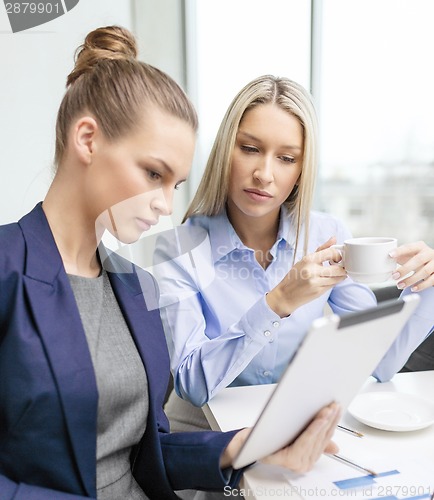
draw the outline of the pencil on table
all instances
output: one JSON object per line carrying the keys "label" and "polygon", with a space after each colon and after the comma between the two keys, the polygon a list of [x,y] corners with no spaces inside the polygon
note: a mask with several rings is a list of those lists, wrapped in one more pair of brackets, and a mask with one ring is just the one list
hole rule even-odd
{"label": "pencil on table", "polygon": [[349,433],[358,437],[362,437],[364,436],[363,433],[360,432],[343,426],[341,425],[337,425],[337,427],[341,430]]}

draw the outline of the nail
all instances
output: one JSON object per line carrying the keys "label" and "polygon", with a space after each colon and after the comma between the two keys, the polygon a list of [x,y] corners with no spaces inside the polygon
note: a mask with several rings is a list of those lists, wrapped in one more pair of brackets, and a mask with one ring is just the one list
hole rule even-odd
{"label": "nail", "polygon": [[393,258],[397,255],[395,251],[391,251],[390,253],[389,251],[389,255],[392,259]]}
{"label": "nail", "polygon": [[413,286],[411,289],[412,292],[417,292],[419,289],[419,287],[417,286]]}
{"label": "nail", "polygon": [[396,280],[400,278],[400,276],[401,276],[399,272],[394,272],[392,275],[392,279]]}
{"label": "nail", "polygon": [[400,289],[400,290],[405,288],[405,283],[403,282],[401,282],[397,284],[397,288]]}

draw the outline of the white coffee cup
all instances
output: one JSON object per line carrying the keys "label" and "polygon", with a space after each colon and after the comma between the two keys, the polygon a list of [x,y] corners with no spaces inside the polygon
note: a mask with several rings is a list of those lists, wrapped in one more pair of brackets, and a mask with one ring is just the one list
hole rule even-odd
{"label": "white coffee cup", "polygon": [[397,239],[388,237],[361,237],[345,240],[343,245],[333,245],[342,253],[342,260],[340,264],[344,267],[348,275],[355,281],[362,283],[374,283],[386,281],[390,279],[397,266],[396,262],[389,256],[390,252],[397,247]]}

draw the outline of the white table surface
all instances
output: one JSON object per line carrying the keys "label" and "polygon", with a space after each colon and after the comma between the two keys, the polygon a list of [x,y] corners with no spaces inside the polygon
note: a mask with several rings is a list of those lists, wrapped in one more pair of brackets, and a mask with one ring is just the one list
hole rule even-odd
{"label": "white table surface", "polygon": [[[345,426],[363,432],[364,438],[358,438],[337,429],[333,439],[340,446],[340,453],[367,467],[373,456],[380,455],[386,451],[388,455],[416,457],[432,469],[434,478],[434,425],[420,430],[408,432],[394,432],[378,430],[362,424],[346,412],[340,423]],[[213,398],[203,409],[205,414],[213,429],[224,431],[253,425],[273,390],[275,385],[251,386],[226,388]],[[246,470],[240,487],[249,498],[304,498],[293,491],[289,493],[287,488],[292,474],[281,468],[258,463]],[[359,392],[394,391],[418,395],[434,401],[434,370],[424,372],[398,373],[388,383],[379,383],[370,377]],[[328,457],[323,457],[319,460],[332,460]]]}

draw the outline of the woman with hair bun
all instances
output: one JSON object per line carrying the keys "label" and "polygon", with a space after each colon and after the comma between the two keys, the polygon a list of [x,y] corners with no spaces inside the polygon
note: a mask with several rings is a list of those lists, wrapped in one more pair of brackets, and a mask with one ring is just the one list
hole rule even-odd
{"label": "woman with hair bun", "polygon": [[[154,278],[106,249],[99,243],[106,229],[123,243],[134,242],[162,216],[171,213],[173,191],[188,175],[194,151],[197,122],[196,112],[181,88],[163,72],[136,59],[136,42],[129,31],[115,26],[92,30],[77,54],[75,67],[67,79],[67,89],[59,109],[56,127],[55,175],[44,201],[17,222],[0,227],[0,496],[2,500],[54,500],[87,498],[110,499],[175,499],[175,491],[189,488],[218,490],[236,485],[242,472],[231,469],[233,459],[250,430],[226,433],[208,432],[171,434],[162,408],[169,377],[169,359],[158,308],[158,293]],[[268,457],[265,461],[301,471],[308,470],[323,451],[337,451],[330,439],[339,416],[337,405],[324,408],[294,444]]]}

